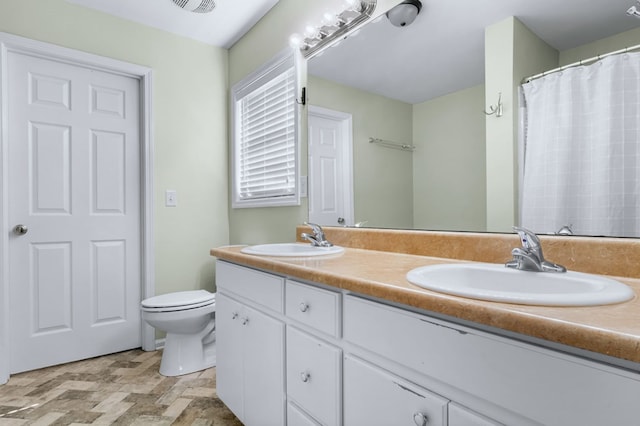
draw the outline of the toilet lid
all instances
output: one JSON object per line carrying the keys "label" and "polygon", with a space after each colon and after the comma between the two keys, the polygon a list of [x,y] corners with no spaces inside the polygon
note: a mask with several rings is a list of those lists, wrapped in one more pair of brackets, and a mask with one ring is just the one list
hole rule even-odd
{"label": "toilet lid", "polygon": [[187,307],[193,305],[199,305],[201,306],[215,301],[215,293],[212,293],[205,290],[197,290],[191,291],[175,292],[152,297],[142,301],[142,306],[146,308],[159,308],[182,307]]}

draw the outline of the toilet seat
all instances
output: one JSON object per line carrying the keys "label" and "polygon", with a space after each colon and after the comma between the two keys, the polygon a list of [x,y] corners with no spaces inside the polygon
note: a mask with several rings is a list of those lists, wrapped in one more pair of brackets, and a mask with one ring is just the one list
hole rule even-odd
{"label": "toilet seat", "polygon": [[204,290],[196,290],[194,291],[187,291],[170,293],[149,298],[142,301],[141,306],[144,311],[151,312],[165,312],[178,311],[198,308],[210,305],[215,303],[215,294]]}

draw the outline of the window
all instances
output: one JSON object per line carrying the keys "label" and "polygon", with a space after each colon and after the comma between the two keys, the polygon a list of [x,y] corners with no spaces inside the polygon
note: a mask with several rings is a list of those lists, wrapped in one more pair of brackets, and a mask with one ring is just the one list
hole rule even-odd
{"label": "window", "polygon": [[233,122],[232,153],[232,208],[299,205],[298,176],[299,159],[298,140],[299,125],[298,120],[299,107],[296,98],[298,84],[294,53],[292,49],[280,55],[237,84],[232,89],[232,118]]}

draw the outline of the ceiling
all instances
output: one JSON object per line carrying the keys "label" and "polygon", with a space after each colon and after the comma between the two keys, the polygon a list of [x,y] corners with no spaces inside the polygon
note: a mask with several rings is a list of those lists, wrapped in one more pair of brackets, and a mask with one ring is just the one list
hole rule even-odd
{"label": "ceiling", "polygon": [[[463,4],[446,0],[422,0],[423,8],[413,24],[401,28],[395,27],[383,16],[377,21],[368,24],[355,35],[310,61],[309,72],[327,79],[413,104],[480,84],[484,81],[484,28],[511,16],[515,16],[548,44],[559,50],[565,50],[640,26],[640,19],[626,16],[625,12],[636,0],[474,0]],[[172,0],[66,0],[69,2],[220,47],[229,48],[266,14],[279,0],[216,0],[216,7],[211,13],[202,14],[185,11],[174,4]]]}
{"label": "ceiling", "polygon": [[327,79],[413,104],[484,83],[484,28],[513,15],[550,45],[559,50],[565,50],[640,26],[640,20],[626,15],[626,11],[636,0],[475,0],[463,3],[446,0],[422,0],[423,8],[413,24],[402,28],[394,27],[383,15],[379,21],[368,24],[357,33],[310,61],[309,72]]}
{"label": "ceiling", "polygon": [[159,29],[215,46],[229,48],[265,15],[280,0],[215,0],[216,6],[212,12],[203,14],[186,11],[175,5],[172,0],[66,0],[69,2]]}

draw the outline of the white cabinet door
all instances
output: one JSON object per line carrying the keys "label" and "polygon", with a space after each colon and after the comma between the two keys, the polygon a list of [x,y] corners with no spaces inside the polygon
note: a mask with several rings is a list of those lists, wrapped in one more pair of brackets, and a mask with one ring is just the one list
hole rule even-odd
{"label": "white cabinet door", "polygon": [[285,424],[284,357],[284,323],[242,304],[222,294],[218,294],[216,302],[217,338],[217,392],[219,397],[246,426],[280,426]]}
{"label": "white cabinet door", "polygon": [[285,393],[284,346],[284,323],[249,307],[244,307],[240,320],[244,334],[244,345],[243,349],[244,363],[244,387],[245,409],[243,421],[246,426],[276,426],[285,424],[286,398]]}
{"label": "white cabinet door", "polygon": [[222,294],[218,293],[216,297],[216,344],[217,348],[216,385],[218,396],[237,417],[243,418],[243,355],[243,342],[239,317],[242,308],[240,304]]}
{"label": "white cabinet door", "polygon": [[443,426],[447,425],[447,405],[449,401],[418,386],[390,374],[374,366],[348,355],[344,359],[344,426],[388,426],[392,425]]}
{"label": "white cabinet door", "polygon": [[503,425],[490,419],[452,402],[449,405],[448,416],[449,414],[449,426],[501,426]]}

